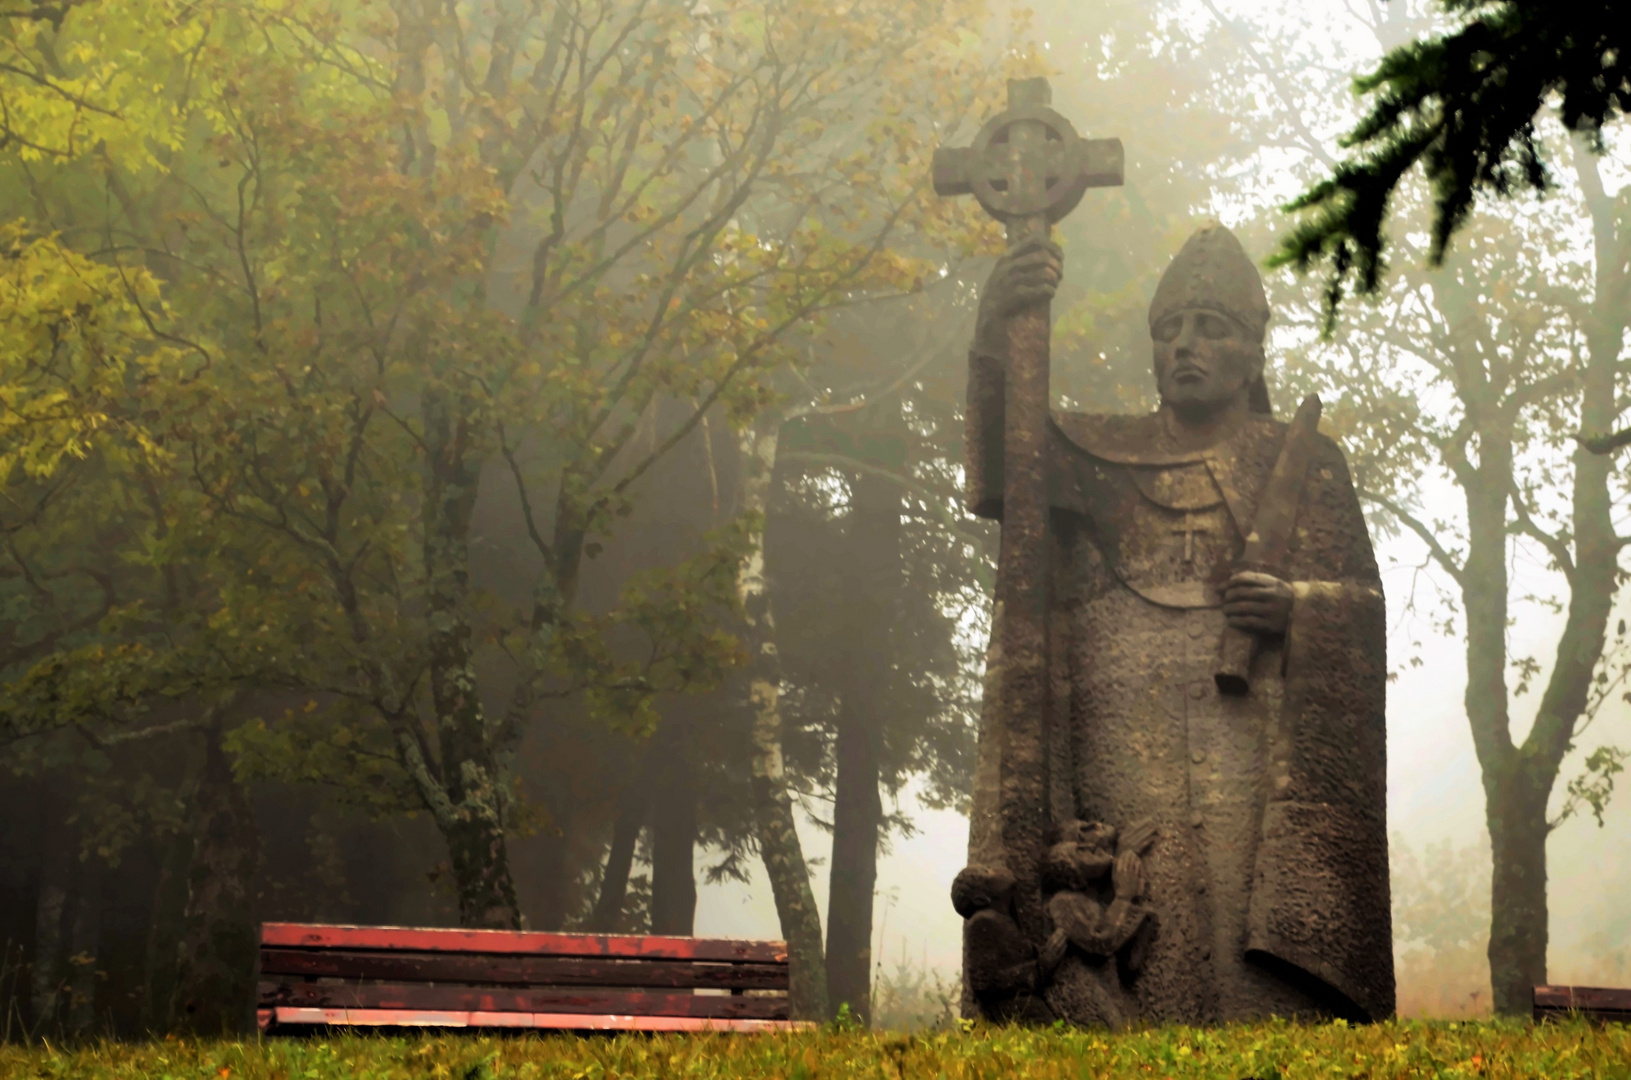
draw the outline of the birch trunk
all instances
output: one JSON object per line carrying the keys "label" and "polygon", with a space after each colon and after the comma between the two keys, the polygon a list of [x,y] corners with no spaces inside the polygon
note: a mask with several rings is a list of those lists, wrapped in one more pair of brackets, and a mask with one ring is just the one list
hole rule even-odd
{"label": "birch trunk", "polygon": [[445,800],[438,799],[434,815],[447,845],[458,898],[461,926],[519,929],[520,913],[509,864],[504,819],[508,777],[500,774],[498,757],[480,696],[467,603],[469,584],[469,533],[480,480],[480,460],[475,451],[471,404],[444,387],[425,390],[422,401],[426,454],[423,497],[429,681],[436,722]]}
{"label": "birch trunk", "polygon": [[[827,974],[832,1007],[845,1003],[862,1024],[870,1024],[873,958],[871,951],[878,850],[883,811],[880,789],[880,759],[892,677],[891,658],[894,652],[890,631],[894,625],[901,570],[901,488],[889,479],[865,473],[851,476],[852,506],[850,532],[851,587],[844,598],[852,644],[837,733],[833,848],[828,907]],[[878,409],[884,436],[897,436],[901,417],[898,404],[892,401]]]}
{"label": "birch trunk", "polygon": [[740,435],[742,466],[740,512],[755,516],[759,529],[753,551],[738,571],[737,592],[743,606],[748,642],[752,657],[748,678],[748,699],[753,712],[753,792],[760,850],[771,885],[780,923],[790,953],[791,1008],[794,1018],[818,1020],[826,1018],[828,1001],[820,918],[796,827],[792,801],[786,781],[782,749],[781,673],[770,593],[765,573],[763,526],[768,505],[782,418],[769,414]]}

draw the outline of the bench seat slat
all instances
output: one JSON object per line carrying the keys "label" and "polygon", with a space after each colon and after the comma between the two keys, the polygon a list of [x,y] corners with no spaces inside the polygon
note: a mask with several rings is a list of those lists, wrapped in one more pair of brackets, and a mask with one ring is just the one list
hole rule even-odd
{"label": "bench seat slat", "polygon": [[577,934],[524,931],[362,926],[286,923],[263,923],[261,941],[263,948],[365,949],[482,954],[640,958],[732,962],[787,963],[785,942],[654,936]]}
{"label": "bench seat slat", "polygon": [[784,963],[726,963],[649,959],[634,960],[572,957],[499,956],[345,950],[310,950],[267,948],[261,951],[261,972],[266,975],[367,979],[400,982],[458,982],[500,985],[603,986],[787,990],[790,970]]}
{"label": "bench seat slat", "polygon": [[303,982],[263,982],[260,986],[260,1008],[293,1007],[328,1009],[388,1009],[440,1012],[604,1014],[747,1019],[787,1019],[790,1005],[787,996],[704,995],[611,990],[511,989],[429,984],[317,983]]}
{"label": "bench seat slat", "polygon": [[261,1030],[312,1025],[365,1026],[518,1028],[590,1031],[594,1030],[770,1032],[814,1027],[808,1022],[778,1020],[555,1013],[500,1013],[374,1009],[326,1009],[291,1007],[280,1007],[259,1010]]}

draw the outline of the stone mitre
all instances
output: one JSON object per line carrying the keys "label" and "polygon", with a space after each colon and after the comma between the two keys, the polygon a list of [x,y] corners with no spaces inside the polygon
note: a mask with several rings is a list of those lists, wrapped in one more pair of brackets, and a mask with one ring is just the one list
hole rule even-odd
{"label": "stone mitre", "polygon": [[[1148,321],[1152,330],[1158,321],[1174,310],[1190,307],[1212,309],[1231,316],[1261,344],[1271,315],[1258,269],[1233,233],[1218,221],[1208,221],[1190,236],[1160,279],[1149,309]],[[1265,381],[1260,377],[1250,389],[1250,406],[1253,413],[1272,413]]]}

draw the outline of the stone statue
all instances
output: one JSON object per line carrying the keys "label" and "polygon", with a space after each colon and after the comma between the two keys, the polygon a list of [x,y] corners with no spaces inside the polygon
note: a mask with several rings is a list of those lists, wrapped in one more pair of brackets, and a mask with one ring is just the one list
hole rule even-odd
{"label": "stone statue", "polygon": [[[1036,752],[1025,755],[988,719],[982,727],[969,860],[952,893],[965,922],[965,976],[972,1007],[989,1018],[1118,1026],[1136,1020],[1210,1023],[1266,1017],[1377,1019],[1393,1014],[1394,994],[1385,812],[1385,653],[1383,596],[1372,549],[1342,451],[1316,430],[1318,402],[1312,398],[1291,427],[1273,419],[1264,372],[1268,307],[1256,267],[1227,228],[1209,223],[1188,240],[1161,280],[1148,313],[1160,409],[1147,416],[1054,414],[1047,428],[1046,657],[1049,689]],[[1044,237],[1016,245],[999,262],[982,296],[968,386],[968,500],[977,515],[1003,517],[1004,381],[1011,318],[1050,300],[1062,273],[1062,252]],[[991,840],[1027,798],[1047,825],[1029,855]],[[1230,634],[1250,641],[1245,670],[1227,680],[1219,662]],[[1271,566],[1241,559],[1274,546],[1257,529],[1283,534]],[[1032,790],[1013,781],[1023,768],[1041,777]]]}

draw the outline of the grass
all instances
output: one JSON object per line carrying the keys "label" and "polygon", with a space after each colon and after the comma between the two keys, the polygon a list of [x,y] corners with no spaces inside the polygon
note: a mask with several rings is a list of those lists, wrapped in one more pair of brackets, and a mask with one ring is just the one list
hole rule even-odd
{"label": "grass", "polygon": [[430,1080],[693,1078],[701,1080],[771,1077],[793,1080],[862,1077],[884,1080],[1100,1080],[1125,1077],[1137,1080],[1266,1080],[1459,1077],[1631,1080],[1631,1027],[1563,1023],[1532,1026],[1522,1022],[1432,1023],[1405,1021],[1373,1026],[1266,1024],[1204,1030],[1167,1027],[1117,1035],[1055,1030],[996,1029],[914,1035],[834,1030],[771,1036],[478,1037],[464,1035],[100,1043],[64,1048],[47,1044],[0,1046],[0,1077],[48,1080]]}

